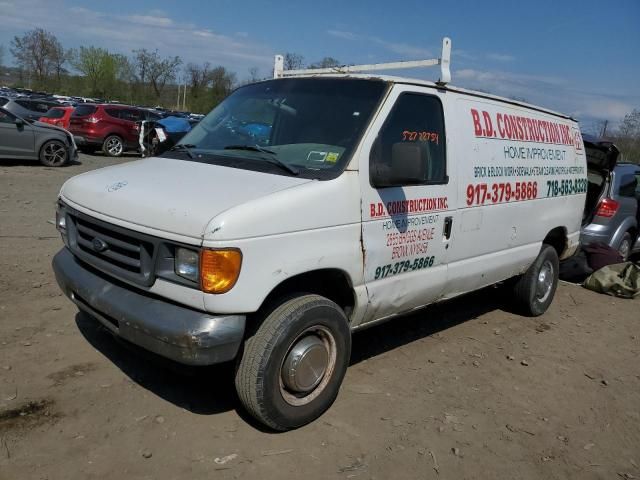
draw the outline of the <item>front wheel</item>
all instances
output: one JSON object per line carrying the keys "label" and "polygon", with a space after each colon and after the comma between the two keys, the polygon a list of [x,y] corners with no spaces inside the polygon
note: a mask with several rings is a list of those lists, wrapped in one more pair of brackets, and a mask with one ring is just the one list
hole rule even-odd
{"label": "front wheel", "polygon": [[58,167],[63,166],[68,162],[69,156],[69,149],[61,141],[55,140],[48,140],[41,148],[39,158],[41,163],[46,166],[53,167]]}
{"label": "front wheel", "polygon": [[330,407],[336,398],[350,359],[351,337],[347,319],[341,308],[332,301],[317,295],[302,295],[282,302],[266,317],[253,336],[246,341],[243,353],[236,370],[235,385],[240,401],[248,412],[259,421],[272,429],[282,431],[299,427],[315,420]]}
{"label": "front wheel", "polygon": [[552,301],[557,287],[559,270],[559,261],[557,252],[552,246],[544,244],[536,259],[523,276],[518,279],[514,286],[514,291],[515,299],[526,315],[531,316],[539,316],[546,312]]}

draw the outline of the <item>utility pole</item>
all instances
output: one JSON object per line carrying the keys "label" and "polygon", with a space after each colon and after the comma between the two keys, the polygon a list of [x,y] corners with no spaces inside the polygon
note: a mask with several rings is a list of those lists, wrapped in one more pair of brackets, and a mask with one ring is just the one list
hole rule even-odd
{"label": "utility pole", "polygon": [[187,87],[186,82],[183,86],[183,111],[186,111],[186,91]]}
{"label": "utility pole", "polygon": [[180,107],[180,84],[178,81],[177,85],[178,89],[177,98],[177,103],[176,105],[178,110]]}
{"label": "utility pole", "polygon": [[608,125],[608,120],[605,120],[604,123],[603,128],[601,133],[601,137],[604,138],[606,135],[606,133]]}

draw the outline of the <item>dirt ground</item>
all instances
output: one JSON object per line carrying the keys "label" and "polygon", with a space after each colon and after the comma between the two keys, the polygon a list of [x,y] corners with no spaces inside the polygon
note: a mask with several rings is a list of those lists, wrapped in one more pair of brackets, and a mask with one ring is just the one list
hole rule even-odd
{"label": "dirt ground", "polygon": [[276,434],[264,430],[242,412],[233,390],[230,367],[189,369],[162,362],[117,341],[60,294],[49,261],[62,244],[53,225],[55,197],[64,179],[82,172],[125,161],[82,155],[79,164],[58,170],[34,164],[4,163],[0,166],[0,479],[154,479],[245,478],[482,479],[640,479],[640,300],[626,300],[600,295],[570,284],[560,284],[551,309],[539,319],[524,318],[510,312],[504,289],[491,288],[354,335],[353,360],[335,405],[315,423],[292,432]]}

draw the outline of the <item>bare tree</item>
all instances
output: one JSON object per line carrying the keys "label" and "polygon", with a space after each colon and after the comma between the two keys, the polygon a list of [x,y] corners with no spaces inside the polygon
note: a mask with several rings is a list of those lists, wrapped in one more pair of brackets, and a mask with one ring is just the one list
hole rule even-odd
{"label": "bare tree", "polygon": [[200,91],[210,83],[211,79],[211,66],[209,62],[206,62],[200,65],[190,62],[185,66],[184,73],[191,90],[193,94],[197,96]]}
{"label": "bare tree", "polygon": [[260,80],[259,75],[259,70],[256,66],[249,68],[249,77],[248,82],[251,83],[256,82]]}
{"label": "bare tree", "polygon": [[151,63],[149,73],[150,82],[157,97],[160,97],[167,82],[172,81],[176,78],[179,66],[181,65],[182,61],[178,56],[165,58],[166,59],[160,59],[156,52],[154,59],[155,61]]}
{"label": "bare tree", "polygon": [[341,66],[341,65],[340,61],[332,57],[324,57],[323,59],[316,63],[312,64],[309,65],[309,68],[328,68]]}
{"label": "bare tree", "polygon": [[134,71],[137,77],[137,80],[143,85],[147,83],[150,67],[151,62],[152,64],[153,58],[153,53],[149,52],[145,49],[140,49],[138,50],[133,50],[133,59]]}
{"label": "bare tree", "polygon": [[1,71],[4,64],[4,58],[5,50],[4,45],[0,44],[0,71]]}
{"label": "bare tree", "polygon": [[157,50],[150,52],[145,49],[133,50],[134,58],[135,70],[140,83],[144,85],[148,82],[151,86],[156,97],[160,98],[166,84],[175,79],[182,61],[178,56],[173,57],[161,58]]}
{"label": "bare tree", "polygon": [[640,110],[636,109],[626,115],[618,127],[613,136],[616,144],[620,150],[625,161],[630,161],[636,163],[640,163]]}
{"label": "bare tree", "polygon": [[284,56],[284,70],[294,70],[303,68],[303,64],[304,58],[303,56],[297,53],[287,52]]}
{"label": "bare tree", "polygon": [[37,82],[42,85],[57,69],[60,73],[66,60],[63,48],[58,39],[51,33],[41,28],[37,28],[27,32],[22,37],[15,36],[11,42],[11,52],[20,68],[34,76]]}

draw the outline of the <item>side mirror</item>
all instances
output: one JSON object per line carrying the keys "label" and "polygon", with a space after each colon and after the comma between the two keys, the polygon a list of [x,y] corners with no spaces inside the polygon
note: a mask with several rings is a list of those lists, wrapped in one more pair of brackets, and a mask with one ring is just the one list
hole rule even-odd
{"label": "side mirror", "polygon": [[406,185],[423,183],[427,180],[428,162],[428,157],[424,158],[421,146],[418,142],[400,142],[392,145],[391,152],[391,164],[382,163],[378,144],[374,148],[375,155],[371,156],[376,160],[371,163],[371,182],[374,187],[385,187]]}
{"label": "side mirror", "polygon": [[14,122],[16,126],[20,127],[24,127],[25,123],[25,121],[24,120],[20,118],[16,118]]}

